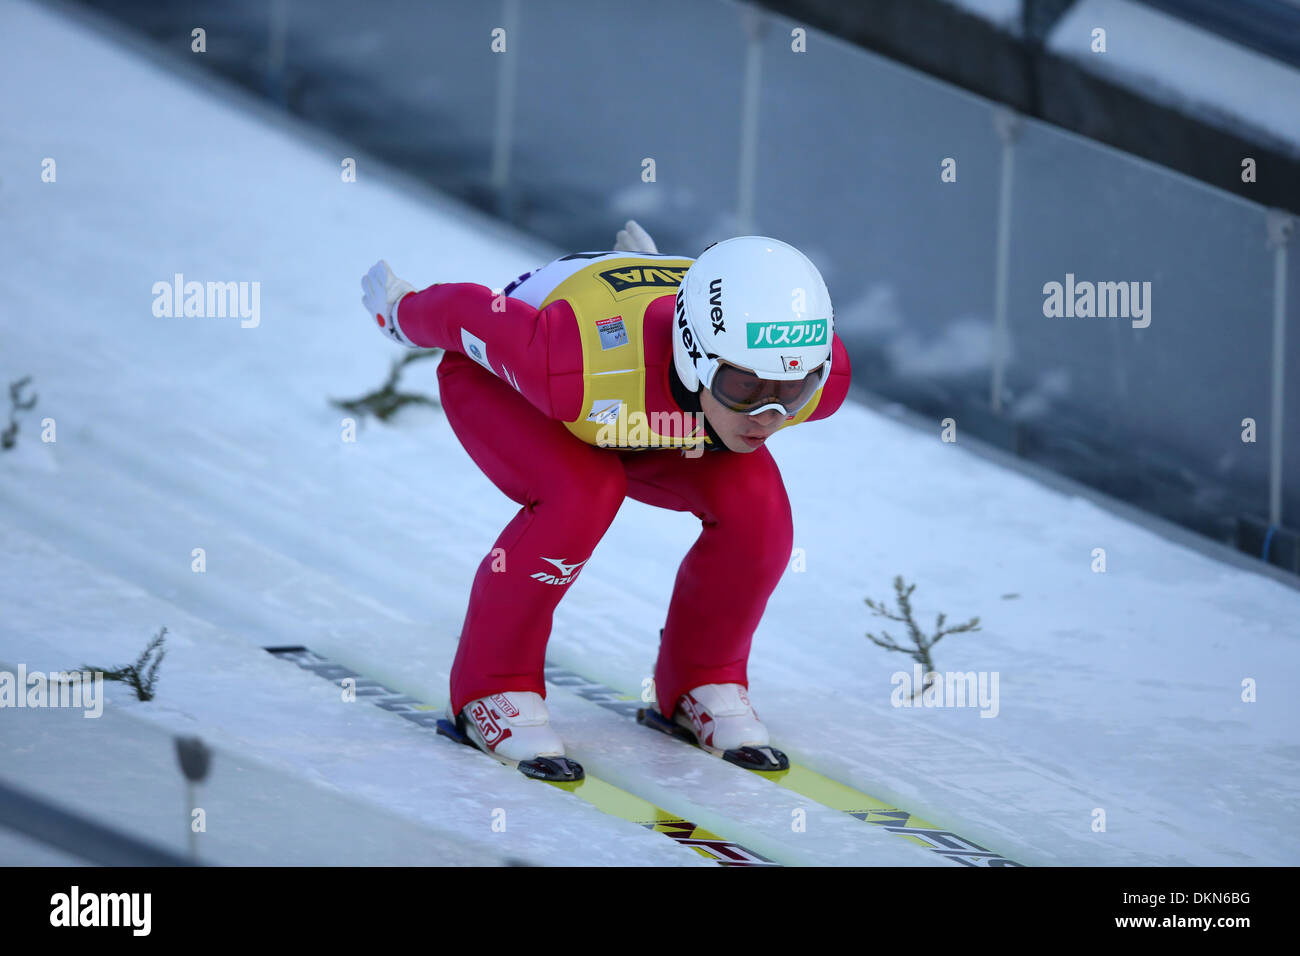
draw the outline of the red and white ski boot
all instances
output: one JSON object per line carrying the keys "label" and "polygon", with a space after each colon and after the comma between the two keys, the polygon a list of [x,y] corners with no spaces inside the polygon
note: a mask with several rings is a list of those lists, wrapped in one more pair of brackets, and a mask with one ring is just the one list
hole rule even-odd
{"label": "red and white ski boot", "polygon": [[768,731],[752,707],[745,688],[737,683],[700,685],[679,697],[672,722],[664,717],[657,707],[638,710],[638,722],[691,743],[705,751],[748,769],[764,771],[788,771],[789,761],[785,754],[771,746]]}
{"label": "red and white ski boot", "polygon": [[438,721],[438,732],[459,742],[474,746],[508,766],[513,766],[529,777],[553,781],[573,781],[583,779],[584,773],[581,765],[565,757],[563,742],[549,725],[549,715],[544,699],[535,692],[509,691],[470,701],[459,714],[452,714],[449,706],[446,719]]}

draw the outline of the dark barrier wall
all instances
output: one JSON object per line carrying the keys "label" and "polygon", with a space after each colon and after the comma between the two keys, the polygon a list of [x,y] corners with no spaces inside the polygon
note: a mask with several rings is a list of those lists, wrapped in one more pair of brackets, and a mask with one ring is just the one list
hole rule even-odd
{"label": "dark barrier wall", "polygon": [[[803,22],[1029,115],[1179,171],[1255,202],[1300,213],[1300,153],[1282,141],[1261,142],[1209,116],[1193,116],[1153,100],[1123,84],[1112,82],[1045,49],[1042,42],[1057,19],[1075,0],[1022,0],[1022,21],[1009,31],[942,0],[874,0],[850,4],[837,0],[760,0],[761,5],[793,20]],[[1138,1],[1300,68],[1300,8],[1285,0],[1138,0]],[[1253,156],[1268,173],[1245,185],[1237,174],[1241,156]]]}

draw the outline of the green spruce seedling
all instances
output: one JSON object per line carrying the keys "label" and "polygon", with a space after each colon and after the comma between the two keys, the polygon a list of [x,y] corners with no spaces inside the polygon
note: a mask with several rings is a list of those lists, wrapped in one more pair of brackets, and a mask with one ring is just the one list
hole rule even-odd
{"label": "green spruce seedling", "polygon": [[332,405],[347,412],[358,415],[372,414],[381,421],[387,421],[398,409],[408,404],[419,404],[440,407],[439,401],[426,395],[397,391],[397,383],[405,366],[415,361],[441,354],[442,349],[412,350],[392,363],[387,381],[382,387],[360,398],[349,400],[330,399]]}
{"label": "green spruce seedling", "polygon": [[21,397],[21,390],[32,381],[30,375],[9,384],[9,393],[11,405],[8,424],[0,434],[0,448],[7,450],[15,447],[18,430],[17,412],[28,410],[34,407],[38,396],[34,393],[30,398],[24,401]]}
{"label": "green spruce seedling", "polygon": [[102,672],[104,680],[119,681],[130,684],[141,701],[150,701],[153,697],[156,683],[158,668],[165,654],[163,643],[167,630],[165,625],[150,642],[135,663],[114,669],[108,669],[83,665],[83,671]]}
{"label": "green spruce seedling", "polygon": [[900,613],[893,613],[881,602],[876,602],[869,598],[863,599],[868,607],[877,615],[906,625],[913,644],[911,648],[901,646],[886,632],[882,631],[882,638],[869,632],[865,635],[872,642],[887,649],[907,654],[922,667],[922,672],[925,676],[923,686],[914,690],[913,697],[919,696],[933,681],[934,669],[930,651],[945,635],[978,630],[979,618],[975,617],[966,623],[945,628],[946,614],[939,613],[933,634],[927,637],[914,620],[910,599],[916,585],[904,586],[903,577],[895,576],[894,583]]}

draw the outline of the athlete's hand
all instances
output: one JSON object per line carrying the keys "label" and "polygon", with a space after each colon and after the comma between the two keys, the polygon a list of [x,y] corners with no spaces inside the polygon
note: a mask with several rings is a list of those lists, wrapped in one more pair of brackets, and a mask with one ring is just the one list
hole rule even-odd
{"label": "athlete's hand", "polygon": [[628,220],[625,227],[617,233],[614,250],[619,251],[650,253],[658,253],[657,247],[651,237],[636,221]]}
{"label": "athlete's hand", "polygon": [[415,291],[414,286],[393,274],[386,261],[380,259],[361,280],[363,291],[362,302],[372,320],[377,322],[380,332],[388,338],[410,348],[418,348],[402,332],[397,321],[397,307],[402,297]]}

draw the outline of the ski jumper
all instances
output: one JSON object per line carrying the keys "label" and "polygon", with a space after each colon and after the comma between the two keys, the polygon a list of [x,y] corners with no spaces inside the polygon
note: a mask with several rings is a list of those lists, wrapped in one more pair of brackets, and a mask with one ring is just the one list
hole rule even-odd
{"label": "ski jumper", "polygon": [[[568,255],[514,281],[500,294],[474,283],[441,283],[402,298],[396,315],[403,334],[419,347],[445,349],[437,374],[445,416],[467,452],[493,484],[521,507],[480,564],[472,589],[451,676],[451,706],[457,712],[473,700],[503,691],[529,691],[545,697],[544,662],[554,609],[587,563],[627,496],[657,507],[694,513],[703,530],[678,569],[654,673],[660,710],[670,718],[682,693],[705,683],[747,683],[747,662],[754,631],[792,553],[791,509],[777,464],[766,446],[746,454],[729,452],[700,413],[699,395],[686,392],[673,365],[675,291],[692,259],[640,253],[609,252]],[[841,340],[834,338],[831,376],[816,396],[783,426],[827,417],[842,404],[850,384],[850,362]]]}

